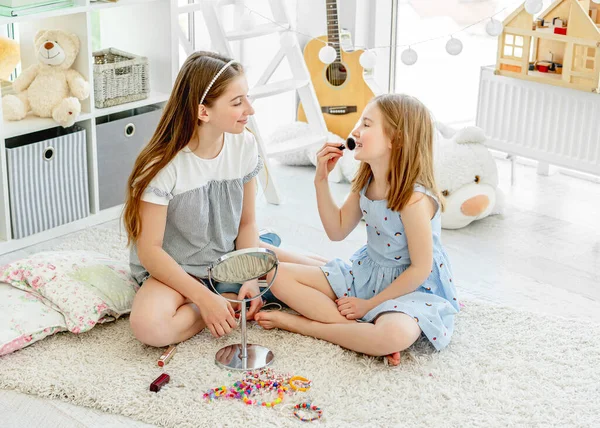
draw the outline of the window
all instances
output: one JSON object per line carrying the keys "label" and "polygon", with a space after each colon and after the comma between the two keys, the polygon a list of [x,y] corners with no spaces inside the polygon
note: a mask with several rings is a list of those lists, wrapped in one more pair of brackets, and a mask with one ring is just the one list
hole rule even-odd
{"label": "window", "polygon": [[[487,18],[497,13],[495,19],[502,21],[519,6],[512,0],[398,0],[397,39],[398,46],[395,79],[395,92],[407,93],[420,99],[432,112],[436,120],[457,127],[475,123],[481,66],[495,66],[498,52],[498,38],[488,35],[485,29]],[[408,66],[402,63],[401,56],[408,44],[433,39],[434,40],[410,46],[418,53],[418,60],[414,65]],[[463,50],[458,56],[451,56],[446,51],[445,46],[451,34],[463,43]],[[510,57],[523,56],[523,37],[519,37],[520,41],[513,37],[510,47]]]}
{"label": "window", "polygon": [[579,45],[575,45],[574,67],[574,71],[583,72],[592,72],[595,68],[595,64],[596,48],[585,46]]}
{"label": "window", "polygon": [[503,58],[511,57],[519,59],[523,57],[523,48],[524,40],[522,36],[517,36],[510,34],[505,34]]}

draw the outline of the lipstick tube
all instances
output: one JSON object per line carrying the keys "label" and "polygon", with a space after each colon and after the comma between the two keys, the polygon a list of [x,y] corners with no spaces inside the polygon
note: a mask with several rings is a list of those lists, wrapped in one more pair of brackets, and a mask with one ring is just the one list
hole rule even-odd
{"label": "lipstick tube", "polygon": [[157,392],[166,384],[170,381],[170,376],[166,373],[162,373],[159,377],[152,382],[149,389],[153,392]]}
{"label": "lipstick tube", "polygon": [[176,351],[176,345],[172,345],[162,354],[157,363],[159,367],[162,367],[166,365],[170,360],[175,353]]}

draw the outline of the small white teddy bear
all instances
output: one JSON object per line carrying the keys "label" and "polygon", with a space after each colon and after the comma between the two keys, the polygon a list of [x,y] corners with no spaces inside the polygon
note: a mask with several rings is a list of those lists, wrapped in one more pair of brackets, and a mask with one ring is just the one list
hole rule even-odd
{"label": "small white teddy bear", "polygon": [[52,117],[56,122],[64,127],[68,127],[73,125],[81,111],[80,101],[89,97],[89,83],[76,71],[70,68],[74,62],[79,52],[80,42],[78,36],[61,30],[40,30],[35,36],[34,41],[38,62],[24,70],[12,84],[16,95],[7,95],[1,100],[5,119],[11,121],[23,120],[30,110],[37,116],[47,118]]}
{"label": "small white teddy bear", "polygon": [[464,227],[472,222],[494,214],[500,214],[503,209],[503,194],[498,188],[498,175],[496,163],[492,155],[484,144],[486,138],[482,129],[474,126],[466,127],[458,132],[438,122],[435,126],[439,132],[437,140],[434,146],[434,171],[437,185],[445,200],[445,209],[442,215],[442,227],[446,229],[456,229]]}

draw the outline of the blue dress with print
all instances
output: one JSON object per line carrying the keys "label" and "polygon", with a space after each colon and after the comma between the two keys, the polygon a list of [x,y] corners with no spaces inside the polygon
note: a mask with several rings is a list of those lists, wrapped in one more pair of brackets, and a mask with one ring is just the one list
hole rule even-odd
{"label": "blue dress with print", "polygon": [[[321,267],[337,297],[348,296],[369,299],[388,287],[405,270],[410,266],[410,258],[403,225],[400,214],[388,208],[386,200],[369,200],[365,194],[368,184],[360,191],[360,205],[367,228],[367,244],[356,252],[351,259],[351,266],[338,258]],[[433,198],[438,205],[431,223],[433,238],[433,262],[430,275],[414,292],[383,302],[364,315],[359,321],[372,322],[382,313],[391,312],[402,312],[414,318],[424,334],[437,350],[441,350],[448,345],[454,329],[454,317],[460,310],[454,285],[450,263],[441,243],[441,209],[435,196],[423,186],[417,184],[414,191],[423,193]]]}

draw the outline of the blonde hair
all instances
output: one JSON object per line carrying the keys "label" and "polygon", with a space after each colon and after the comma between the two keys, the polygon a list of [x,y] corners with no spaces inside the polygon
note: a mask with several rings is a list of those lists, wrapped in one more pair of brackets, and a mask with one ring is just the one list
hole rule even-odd
{"label": "blonde hair", "polygon": [[[129,244],[136,241],[141,232],[140,204],[142,195],[153,178],[185,147],[195,134],[198,126],[202,126],[198,118],[198,113],[201,97],[217,74],[231,59],[212,52],[198,51],[189,56],[184,63],[176,79],[170,96],[154,134],[137,158],[128,181],[127,194],[123,217]],[[238,63],[231,63],[215,80],[203,101],[203,106],[210,107],[224,92],[229,83],[235,78],[243,74],[243,67]]]}
{"label": "blonde hair", "polygon": [[[372,101],[380,110],[384,118],[384,133],[391,141],[392,149],[387,180],[389,185],[389,190],[386,196],[388,208],[398,212],[406,206],[414,191],[414,184],[421,184],[435,195],[443,208],[443,201],[435,183],[433,168],[433,146],[434,124],[429,110],[416,98],[403,94],[386,94],[375,97]],[[369,164],[362,162],[352,184],[352,190],[357,193],[366,186],[373,174]]]}

